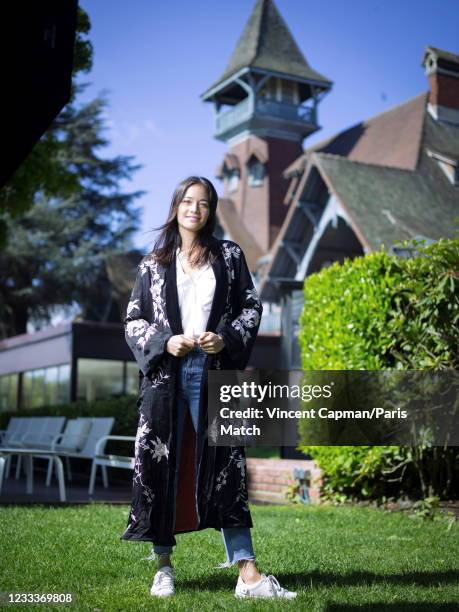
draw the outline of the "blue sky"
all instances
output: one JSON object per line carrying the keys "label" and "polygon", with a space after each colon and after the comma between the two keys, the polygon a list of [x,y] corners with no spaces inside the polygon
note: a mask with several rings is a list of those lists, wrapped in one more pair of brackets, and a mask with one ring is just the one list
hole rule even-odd
{"label": "blue sky", "polygon": [[[148,230],[164,222],[175,185],[188,174],[200,174],[214,180],[214,172],[225,151],[225,144],[213,139],[213,106],[200,100],[200,94],[221,75],[256,0],[237,0],[218,2],[207,0],[158,2],[153,0],[80,0],[80,5],[88,12],[92,25],[90,37],[94,47],[94,69],[81,80],[91,83],[81,99],[89,99],[103,91],[108,93],[107,136],[111,144],[105,151],[106,155],[131,154],[143,167],[124,188],[128,190],[142,189],[148,192],[139,201],[143,208],[141,231],[135,237],[135,245],[145,251],[152,246],[154,235]],[[428,83],[421,66],[424,48],[430,44],[459,54],[459,6],[457,0],[444,0],[434,3],[423,0],[348,0],[329,0],[325,3],[302,0],[274,0],[311,67],[334,82],[333,88],[319,106],[319,123],[323,128],[303,142],[306,146],[392,107],[428,89]],[[215,178],[216,191],[221,192],[221,183]]]}

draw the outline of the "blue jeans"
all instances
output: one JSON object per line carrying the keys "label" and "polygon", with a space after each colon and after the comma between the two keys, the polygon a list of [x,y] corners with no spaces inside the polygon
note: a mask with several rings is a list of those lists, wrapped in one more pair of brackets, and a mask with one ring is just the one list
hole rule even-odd
{"label": "blue jeans", "polygon": [[[177,483],[180,460],[180,454],[186,411],[188,406],[195,431],[197,430],[199,411],[200,385],[204,363],[207,353],[196,345],[192,350],[180,359],[177,383],[177,413],[178,421],[177,425],[178,447],[175,482]],[[222,528],[221,533],[226,553],[227,562],[217,565],[218,568],[228,567],[243,559],[255,559],[251,537],[250,528],[246,527],[234,527],[232,528]],[[172,546],[153,545],[153,553],[159,554],[172,554]]]}

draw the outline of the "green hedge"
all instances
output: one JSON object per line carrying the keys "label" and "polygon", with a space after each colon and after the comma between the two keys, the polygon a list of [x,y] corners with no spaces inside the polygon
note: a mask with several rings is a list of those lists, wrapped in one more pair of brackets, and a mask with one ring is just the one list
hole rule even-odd
{"label": "green hedge", "polygon": [[304,286],[304,306],[300,319],[300,343],[303,368],[308,370],[435,369],[451,368],[459,369],[459,353],[458,349],[459,331],[459,239],[450,240],[442,239],[433,245],[418,248],[423,255],[407,259],[399,258],[381,251],[331,266],[307,277]]}
{"label": "green hedge", "polygon": [[[304,286],[304,305],[300,320],[300,344],[303,370],[422,370],[459,369],[459,239],[440,239],[437,243],[425,247],[421,241],[404,242],[417,248],[417,255],[406,260],[382,251],[332,265],[306,278]],[[324,473],[323,496],[336,499],[355,498],[378,498],[408,494],[415,496],[437,495],[445,497],[455,494],[459,479],[459,452],[454,447],[444,450],[438,448],[388,447],[323,447],[307,446],[303,442],[299,449],[316,459]],[[306,422],[302,429],[300,420],[300,440],[306,440]]]}

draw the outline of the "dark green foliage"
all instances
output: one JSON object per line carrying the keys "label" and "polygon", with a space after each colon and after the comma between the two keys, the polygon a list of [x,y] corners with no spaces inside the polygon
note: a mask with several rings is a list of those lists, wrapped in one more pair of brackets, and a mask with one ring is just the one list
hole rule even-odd
{"label": "dark green foliage", "polygon": [[129,177],[138,168],[127,155],[107,159],[101,158],[98,151],[108,143],[102,135],[105,101],[99,98],[77,109],[69,104],[57,120],[61,142],[65,142],[65,163],[74,175],[79,188],[72,194],[64,198],[51,198],[42,194],[36,197],[35,205],[20,217],[5,216],[10,240],[0,256],[0,309],[1,313],[0,338],[26,332],[27,320],[48,324],[55,308],[80,304],[83,318],[102,321],[110,320],[104,306],[98,306],[99,302],[109,300],[110,287],[106,276],[104,259],[114,253],[131,249],[131,237],[140,222],[140,212],[132,203],[141,193],[120,193],[119,182]]}
{"label": "dark green foliage", "polygon": [[[300,321],[301,327],[300,341],[303,370],[459,370],[459,239],[442,239],[432,245],[422,246],[422,241],[412,241],[418,250],[414,258],[402,259],[380,252],[335,264],[306,278],[304,290],[305,302]],[[436,494],[442,497],[456,495],[459,481],[459,453],[456,447],[443,448],[426,446],[414,447],[380,446],[340,447],[322,447],[301,445],[300,449],[316,459],[324,472],[323,496],[343,500],[348,497],[365,498],[381,498],[406,494],[423,497]],[[300,420],[300,437],[307,432],[302,430]]]}
{"label": "dark green foliage", "polygon": [[[119,321],[119,314],[113,301],[104,259],[116,253],[132,249],[131,237],[139,227],[141,212],[132,205],[141,192],[121,193],[120,182],[131,177],[138,168],[129,156],[118,156],[108,159],[101,156],[101,151],[108,143],[104,133],[104,113],[108,102],[102,97],[78,106],[74,99],[85,87],[74,82],[71,101],[59,115],[8,184],[0,192],[0,216],[8,239],[0,255],[0,339],[26,332],[29,320],[38,327],[49,324],[55,312],[74,313],[79,305],[82,318],[99,321]],[[92,46],[87,37],[90,27],[88,15],[79,9],[73,76],[90,70],[92,63]]]}
{"label": "dark green foliage", "polygon": [[337,263],[306,278],[304,290],[305,303],[300,320],[302,330],[300,336],[303,370],[341,370],[428,369],[459,368],[459,239],[441,239],[436,243],[420,249],[424,255],[404,260],[383,251],[346,261],[343,265]]}
{"label": "dark green foliage", "polygon": [[[55,121],[38,142],[7,184],[0,189],[0,220],[1,230],[0,245],[4,245],[8,239],[9,234],[7,224],[6,214],[14,218],[22,214],[33,206],[36,196],[41,193],[51,197],[65,197],[75,193],[78,188],[78,181],[74,171],[65,164],[65,143],[59,136],[59,121]],[[88,36],[91,27],[89,17],[83,9],[79,8],[78,13],[74,52],[73,76],[89,72],[92,66],[93,48]],[[80,90],[74,82],[72,86],[71,103]]]}

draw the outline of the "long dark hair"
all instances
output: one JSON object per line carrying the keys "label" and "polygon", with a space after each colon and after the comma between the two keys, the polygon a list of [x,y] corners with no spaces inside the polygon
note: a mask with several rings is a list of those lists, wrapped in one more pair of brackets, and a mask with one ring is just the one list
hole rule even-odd
{"label": "long dark hair", "polygon": [[150,254],[163,266],[168,266],[174,257],[176,249],[182,246],[182,242],[178,226],[177,216],[178,208],[187,190],[191,185],[198,184],[202,185],[206,190],[209,203],[209,216],[205,225],[198,233],[193,243],[189,256],[190,263],[198,267],[215,261],[215,246],[217,241],[213,235],[216,223],[216,212],[218,197],[216,190],[211,181],[204,177],[194,176],[189,176],[178,184],[173,194],[167,220],[164,224],[154,229],[154,231],[161,230],[160,235],[156,241]]}

